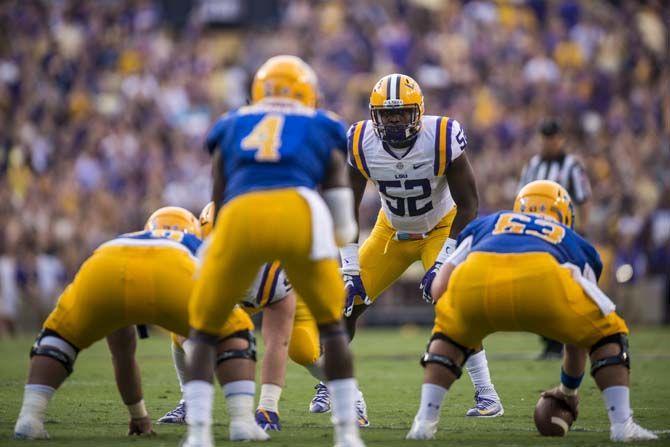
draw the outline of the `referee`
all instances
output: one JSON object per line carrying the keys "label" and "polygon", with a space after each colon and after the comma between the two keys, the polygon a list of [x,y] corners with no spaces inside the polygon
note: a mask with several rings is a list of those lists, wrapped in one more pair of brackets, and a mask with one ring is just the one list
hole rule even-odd
{"label": "referee", "polygon": [[[550,180],[558,182],[567,190],[576,206],[576,214],[579,218],[575,220],[578,233],[582,233],[588,218],[588,201],[591,195],[591,189],[589,180],[581,163],[576,157],[568,153],[565,148],[565,138],[557,119],[546,119],[541,125],[539,129],[542,141],[540,153],[535,155],[523,168],[519,184],[519,190],[525,185],[536,180]],[[540,358],[545,359],[561,358],[562,354],[562,343],[544,338],[545,346]]]}

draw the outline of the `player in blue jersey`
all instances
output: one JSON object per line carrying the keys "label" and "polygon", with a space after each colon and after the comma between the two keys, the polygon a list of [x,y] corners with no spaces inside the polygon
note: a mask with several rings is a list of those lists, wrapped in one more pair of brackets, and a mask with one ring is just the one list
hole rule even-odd
{"label": "player in blue jersey", "polygon": [[[336,447],[356,447],[364,445],[359,435],[354,403],[357,390],[346,334],[341,322],[345,298],[343,282],[338,270],[337,245],[349,242],[357,231],[353,209],[353,194],[349,186],[345,157],[346,151],[345,127],[335,115],[316,108],[317,82],[314,71],[298,57],[278,56],[268,60],[256,73],[252,86],[252,104],[227,114],[216,122],[206,140],[206,146],[212,154],[214,179],[213,198],[218,214],[189,309],[193,350],[192,361],[188,366],[189,381],[183,386],[187,409],[188,434],[184,446],[210,447],[214,444],[211,430],[213,390],[211,364],[228,361],[226,356],[217,358],[214,351],[215,329],[224,321],[251,284],[259,269],[266,262],[280,261],[297,293],[302,297],[319,327],[325,358],[324,370],[333,399],[333,417]],[[230,438],[234,440],[265,440],[269,437],[254,421],[254,381],[223,387],[231,417]]]}
{"label": "player in blue jersey", "polygon": [[530,332],[563,342],[566,346],[560,385],[544,393],[564,401],[576,417],[578,402],[577,391],[583,377],[588,353],[591,360],[591,373],[602,392],[611,425],[610,438],[614,441],[626,441],[656,439],[656,435],[633,422],[629,399],[629,358],[626,323],[614,312],[615,305],[596,285],[602,269],[600,258],[594,247],[572,230],[573,222],[572,202],[567,192],[558,183],[543,180],[530,183],[519,192],[512,211],[502,211],[471,222],[459,235],[458,246],[438,275],[433,285],[433,296],[438,297],[433,335],[421,362],[425,368],[420,407],[407,439],[432,439],[437,431],[440,407],[449,387],[461,374],[461,366],[487,335],[500,331],[521,331]]}
{"label": "player in blue jersey", "polygon": [[[152,425],[143,401],[140,372],[134,356],[136,344],[135,324],[154,324],[184,336],[188,334],[188,303],[194,282],[193,278],[197,264],[195,254],[201,244],[199,222],[189,211],[177,207],[165,207],[156,211],[148,220],[144,231],[125,234],[103,244],[85,261],[71,284],[65,289],[56,306],[44,323],[43,329],[32,348],[29,374],[21,409],[13,435],[20,439],[48,439],[44,423],[48,403],[55,392],[71,373],[78,353],[106,336],[112,356],[116,380],[123,402],[127,405],[130,417],[128,434],[153,434]],[[218,349],[223,353],[234,354],[241,350],[253,352],[252,335],[253,325],[247,314],[241,309],[237,309],[216,331]],[[253,380],[254,359],[236,359],[235,367],[249,372]]]}

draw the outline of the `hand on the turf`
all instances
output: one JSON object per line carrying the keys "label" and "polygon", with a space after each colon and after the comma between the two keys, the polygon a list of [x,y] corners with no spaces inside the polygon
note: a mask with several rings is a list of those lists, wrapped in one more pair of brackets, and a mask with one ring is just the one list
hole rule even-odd
{"label": "hand on the turf", "polygon": [[344,316],[347,317],[351,316],[356,298],[361,299],[364,305],[370,305],[371,303],[363,285],[360,275],[345,274],[343,276],[346,293],[346,302],[344,312]]}
{"label": "hand on the turf", "polygon": [[133,419],[130,419],[129,424],[128,435],[130,436],[134,435],[145,436],[152,436],[156,434],[152,427],[152,422],[149,416],[145,416],[145,417]]}
{"label": "hand on the turf", "polygon": [[578,414],[579,396],[575,394],[570,396],[565,394],[561,391],[559,387],[555,387],[542,393],[542,397],[550,397],[555,398],[562,401],[567,405],[573,416],[575,420],[577,420]]}
{"label": "hand on the turf", "polygon": [[436,303],[432,296],[431,290],[432,284],[443,263],[440,262],[436,262],[425,274],[422,280],[420,285],[420,289],[422,292],[422,296],[425,301],[431,304]]}

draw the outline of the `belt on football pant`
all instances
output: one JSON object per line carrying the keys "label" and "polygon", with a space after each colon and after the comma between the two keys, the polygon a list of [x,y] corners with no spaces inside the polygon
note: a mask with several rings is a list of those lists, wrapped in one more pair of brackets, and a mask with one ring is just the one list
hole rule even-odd
{"label": "belt on football pant", "polygon": [[422,240],[428,237],[428,233],[417,233],[401,232],[397,231],[394,235],[394,239],[399,241]]}
{"label": "belt on football pant", "polygon": [[386,255],[389,245],[392,240],[403,241],[422,240],[428,237],[428,233],[418,233],[400,232],[396,231],[389,237],[385,245],[383,254]]}

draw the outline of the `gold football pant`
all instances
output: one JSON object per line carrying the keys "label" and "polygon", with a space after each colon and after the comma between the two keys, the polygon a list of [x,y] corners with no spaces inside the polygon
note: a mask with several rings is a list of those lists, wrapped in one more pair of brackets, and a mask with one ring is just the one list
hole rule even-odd
{"label": "gold football pant", "polygon": [[[288,352],[292,361],[303,366],[309,366],[314,364],[320,356],[320,346],[319,331],[316,322],[312,316],[306,304],[298,297],[296,303],[296,307],[294,320]],[[172,332],[171,337],[173,343],[182,348],[182,341],[178,335]],[[250,309],[246,308],[243,310],[252,315],[263,309]]]}
{"label": "gold football pant", "polygon": [[530,332],[563,342],[585,348],[589,348],[602,338],[618,333],[628,333],[628,329],[623,319],[613,312],[604,317],[599,308],[574,279],[570,270],[561,266],[549,253],[528,253],[506,254],[474,252],[452,272],[447,290],[436,304],[436,319],[433,332],[439,332],[468,348],[477,348],[488,334],[500,331]]}
{"label": "gold football pant", "polygon": [[319,331],[315,320],[303,300],[298,296],[296,302],[296,308],[289,349],[289,356],[294,362],[303,366],[308,366],[314,364],[318,359],[320,355],[320,346]]}
{"label": "gold football pant", "polygon": [[189,309],[191,328],[208,333],[216,331],[228,317],[234,306],[250,285],[262,264],[274,260],[280,261],[296,291],[302,298],[319,325],[341,321],[344,302],[344,288],[336,259],[310,260],[312,244],[312,216],[308,203],[294,188],[247,193],[237,197],[228,203],[220,210],[210,245],[204,255],[204,263],[195,287]]}
{"label": "gold football pant", "polygon": [[[81,267],[74,280],[61,295],[55,308],[44,323],[44,328],[53,330],[81,351],[119,328],[137,324],[153,324],[184,336],[188,336],[188,304],[194,283],[193,276],[196,265],[189,255],[175,248],[150,246],[109,246],[98,249]],[[234,312],[212,332],[224,337],[242,330],[253,330],[253,324],[246,313],[239,309]]]}
{"label": "gold football pant", "polygon": [[[453,220],[456,214],[456,208],[453,208],[424,239],[401,241],[395,239],[396,230],[392,227],[383,211],[380,211],[375,225],[370,235],[361,246],[359,256],[361,279],[369,298],[373,301],[387,288],[400,277],[411,264],[420,260],[426,270],[432,266],[450,233]],[[355,304],[363,304],[361,300],[357,299]]]}

